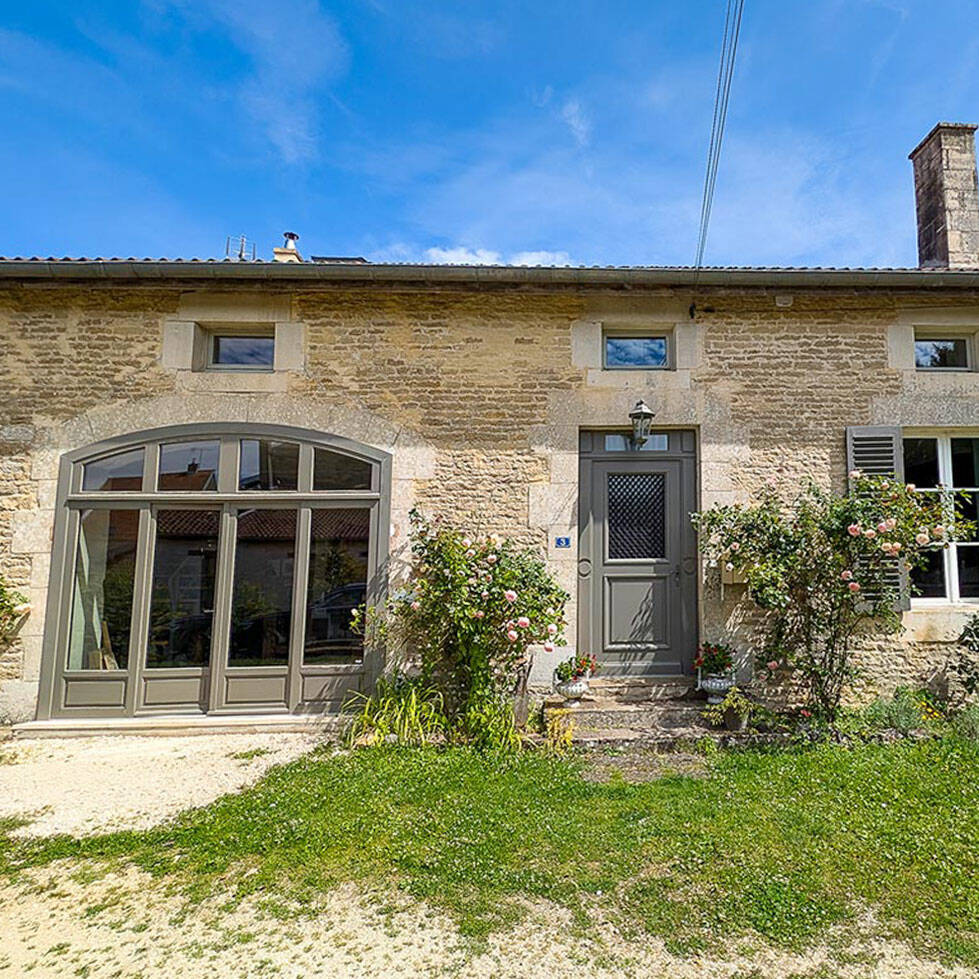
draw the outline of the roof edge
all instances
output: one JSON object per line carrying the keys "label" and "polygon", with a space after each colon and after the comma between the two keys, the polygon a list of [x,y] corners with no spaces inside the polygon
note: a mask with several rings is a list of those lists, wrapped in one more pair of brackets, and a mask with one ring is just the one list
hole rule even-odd
{"label": "roof edge", "polygon": [[142,260],[79,260],[0,259],[0,280],[24,282],[107,282],[132,284],[170,282],[320,284],[372,284],[480,287],[502,286],[551,288],[570,287],[621,289],[676,286],[690,288],[700,286],[915,288],[979,288],[979,269],[857,268],[791,268],[714,267],[697,270],[692,267],[574,267],[311,263],[169,261]]}

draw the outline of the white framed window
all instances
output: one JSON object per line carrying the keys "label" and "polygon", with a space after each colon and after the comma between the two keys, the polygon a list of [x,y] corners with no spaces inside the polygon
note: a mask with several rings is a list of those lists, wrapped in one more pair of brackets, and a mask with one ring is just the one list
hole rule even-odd
{"label": "white framed window", "polygon": [[[979,492],[979,433],[945,432],[905,432],[903,439],[905,480],[915,485],[918,492],[941,496],[950,515],[955,502],[968,520],[976,521]],[[912,600],[915,605],[958,603],[979,603],[979,537],[931,550],[927,564],[911,573],[915,591]]]}
{"label": "white framed window", "polygon": [[914,362],[916,370],[929,371],[972,371],[976,369],[975,346],[975,336],[973,332],[964,330],[929,328],[916,328],[914,335]]}

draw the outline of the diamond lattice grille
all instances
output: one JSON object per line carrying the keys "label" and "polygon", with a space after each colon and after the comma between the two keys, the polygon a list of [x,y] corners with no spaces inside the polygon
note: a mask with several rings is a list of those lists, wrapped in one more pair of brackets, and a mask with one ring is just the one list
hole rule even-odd
{"label": "diamond lattice grille", "polygon": [[608,546],[610,559],[653,559],[665,557],[666,528],[665,513],[665,475],[661,473],[615,474],[608,474]]}

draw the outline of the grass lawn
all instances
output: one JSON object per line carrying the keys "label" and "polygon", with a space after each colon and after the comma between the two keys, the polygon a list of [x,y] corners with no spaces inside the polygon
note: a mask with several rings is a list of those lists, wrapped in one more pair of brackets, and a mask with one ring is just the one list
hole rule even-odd
{"label": "grass lawn", "polygon": [[453,914],[464,934],[478,938],[519,918],[524,898],[545,898],[570,908],[583,926],[596,908],[632,934],[653,933],[683,952],[754,931],[777,943],[800,945],[816,940],[830,924],[853,922],[871,907],[886,934],[905,939],[921,953],[979,966],[979,744],[951,738],[919,743],[720,753],[710,758],[705,776],[672,774],[641,783],[583,780],[581,759],[558,760],[531,753],[502,761],[464,749],[370,749],[333,757],[325,750],[273,770],[256,786],[151,831],[115,833],[93,838],[1,839],[0,874],[69,857],[130,861],[197,894],[233,883],[242,893],[260,890],[286,903],[296,899],[315,904],[317,894],[348,880],[374,888],[393,885]]}

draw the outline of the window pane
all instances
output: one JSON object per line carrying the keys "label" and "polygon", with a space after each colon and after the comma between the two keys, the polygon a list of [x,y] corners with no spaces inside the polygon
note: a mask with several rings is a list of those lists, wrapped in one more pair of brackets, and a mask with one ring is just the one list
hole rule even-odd
{"label": "window pane", "polygon": [[606,367],[667,367],[668,350],[666,337],[660,336],[648,337],[606,337]]}
{"label": "window pane", "polygon": [[960,546],[956,547],[957,553],[959,584],[959,595],[963,598],[979,598],[979,546]]}
{"label": "window pane", "polygon": [[201,667],[209,664],[214,601],[214,591],[220,510],[162,510],[158,512],[152,584],[149,638],[146,661],[147,668]]}
{"label": "window pane", "polygon": [[142,487],[144,448],[138,448],[97,460],[84,465],[82,489],[86,491],[140,491]]}
{"label": "window pane", "polygon": [[223,366],[258,367],[274,367],[274,337],[270,335],[263,336],[249,335],[215,335],[213,341],[213,364]]}
{"label": "window pane", "polygon": [[973,438],[952,438],[951,442],[952,464],[952,485],[956,487],[979,487],[979,439]]}
{"label": "window pane", "polygon": [[912,483],[921,488],[935,487],[939,485],[939,477],[937,440],[933,438],[904,438],[903,443],[905,478],[908,483]]}
{"label": "window pane", "polygon": [[928,552],[926,562],[922,567],[912,570],[911,579],[916,588],[913,594],[918,597],[937,598],[943,598],[947,596],[944,567],[944,549],[936,549]]}
{"label": "window pane", "polygon": [[165,444],[161,446],[158,485],[159,490],[176,491],[200,491],[217,489],[217,476],[220,444],[216,441]]}
{"label": "window pane", "polygon": [[[637,451],[631,436],[618,434],[611,434],[604,436],[605,451]],[[669,434],[662,433],[658,434],[651,434],[639,449],[641,451],[668,451]]]}
{"label": "window pane", "polygon": [[116,670],[127,668],[132,611],[139,515],[139,510],[90,509],[82,512],[75,560],[69,640],[68,669]]}
{"label": "window pane", "polygon": [[287,666],[290,635],[297,510],[253,509],[240,511],[238,515],[233,587],[231,635],[228,666]]}
{"label": "window pane", "polygon": [[369,510],[365,508],[313,509],[309,577],[306,604],[306,628],[304,658],[305,663],[348,662],[363,656],[363,638],[350,630],[352,611],[364,602],[366,593],[369,547]]}
{"label": "window pane", "polygon": [[967,342],[965,338],[949,338],[947,339],[915,340],[915,363],[918,368],[968,368]]}
{"label": "window pane", "polygon": [[322,449],[314,449],[313,490],[350,490],[371,488],[371,473],[372,467],[370,463],[338,453]]}
{"label": "window pane", "polygon": [[955,499],[956,507],[964,519],[975,523],[977,529],[973,531],[972,536],[967,539],[975,540],[979,540],[979,494],[975,493],[955,493]]}
{"label": "window pane", "polygon": [[297,443],[244,439],[241,443],[240,457],[239,490],[295,490],[298,486],[298,470],[299,448]]}

